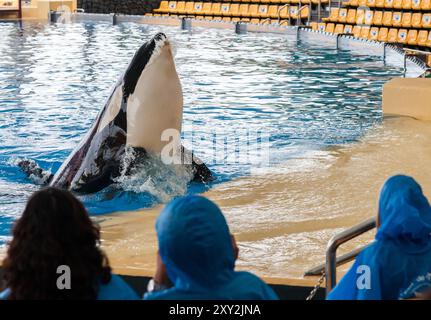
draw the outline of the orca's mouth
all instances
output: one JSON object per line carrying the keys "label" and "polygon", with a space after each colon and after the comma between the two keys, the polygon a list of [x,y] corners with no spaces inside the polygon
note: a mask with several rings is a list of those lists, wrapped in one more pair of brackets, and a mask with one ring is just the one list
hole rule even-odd
{"label": "orca's mouth", "polygon": [[157,33],[151,40],[142,45],[140,49],[136,52],[124,75],[124,86],[123,97],[125,101],[130,95],[134,93],[138,80],[145,68],[152,64],[157,58],[160,54],[163,47],[169,43],[167,36],[163,33]]}

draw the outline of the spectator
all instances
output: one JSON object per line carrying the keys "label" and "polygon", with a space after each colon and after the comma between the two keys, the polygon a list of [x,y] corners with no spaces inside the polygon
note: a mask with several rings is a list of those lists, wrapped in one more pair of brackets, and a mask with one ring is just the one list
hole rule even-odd
{"label": "spectator", "polygon": [[[107,258],[100,248],[100,235],[99,228],[93,224],[84,207],[70,192],[52,188],[47,188],[33,194],[29,200],[22,215],[17,221],[13,229],[13,238],[8,248],[7,255],[3,262],[4,282],[7,289],[0,293],[0,299],[20,300],[25,299],[47,299],[51,300],[64,299],[138,299],[136,293],[118,276],[111,274],[111,269]],[[59,280],[60,276],[68,277],[64,268],[58,273],[58,266],[67,266],[70,271],[70,287],[67,280]],[[58,281],[64,285],[59,288]]]}
{"label": "spectator", "polygon": [[354,264],[329,295],[327,299],[334,300],[395,300],[399,298],[403,288],[407,287],[417,276],[429,273],[431,269],[431,209],[428,201],[423,194],[421,188],[413,178],[399,175],[388,179],[381,191],[377,221],[377,234],[373,243],[359,254]]}
{"label": "spectator", "polygon": [[[278,299],[273,290],[257,277],[251,273],[233,271],[238,252],[234,239],[231,235],[225,219],[219,208],[212,201],[200,196],[186,196],[173,201],[164,208],[157,221],[156,226],[159,244],[159,254],[157,271],[154,279],[156,290],[145,295],[145,299],[190,300],[219,299],[255,299]],[[169,288],[171,282],[173,286]]]}

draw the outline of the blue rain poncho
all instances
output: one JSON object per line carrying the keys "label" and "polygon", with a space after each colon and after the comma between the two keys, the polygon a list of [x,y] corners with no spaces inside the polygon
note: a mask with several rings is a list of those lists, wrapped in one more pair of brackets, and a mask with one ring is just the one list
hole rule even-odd
{"label": "blue rain poncho", "polygon": [[[431,271],[431,208],[420,187],[413,178],[399,175],[390,178],[383,187],[380,195],[379,208],[380,225],[373,243],[359,254],[354,264],[329,295],[328,300],[394,300],[399,298],[401,293],[407,288],[416,277]],[[368,282],[367,277],[369,272],[370,277]]]}
{"label": "blue rain poncho", "polygon": [[168,276],[174,285],[171,289],[146,294],[145,299],[185,300],[252,299],[256,300],[267,299],[278,299],[272,289],[256,276],[247,272],[234,272],[235,259],[231,237],[225,218],[219,208],[212,202],[204,197],[196,196],[187,196],[176,199],[167,205],[161,213],[156,224],[159,246],[159,252],[167,271]]}

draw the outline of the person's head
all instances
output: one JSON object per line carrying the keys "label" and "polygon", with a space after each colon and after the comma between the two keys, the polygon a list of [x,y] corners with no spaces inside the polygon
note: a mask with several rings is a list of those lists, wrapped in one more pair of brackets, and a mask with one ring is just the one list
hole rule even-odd
{"label": "person's head", "polygon": [[[15,223],[12,234],[12,239],[9,245],[6,257],[3,262],[4,276],[4,283],[11,291],[10,299],[96,299],[99,284],[110,281],[111,271],[107,258],[100,248],[100,232],[98,227],[93,224],[81,202],[74,197],[70,192],[53,188],[47,188],[34,193],[30,198],[21,217]],[[58,290],[57,282],[62,273],[57,273],[58,266],[69,266],[71,273],[71,289]]]}
{"label": "person's head", "polygon": [[376,237],[378,239],[391,239],[406,249],[415,251],[430,248],[431,244],[431,208],[427,199],[423,194],[421,187],[413,178],[402,175],[397,175],[388,179],[385,183],[381,191],[379,203],[379,209],[377,221],[378,231]]}
{"label": "person's head", "polygon": [[210,288],[221,284],[230,279],[233,273],[237,251],[234,240],[230,233],[225,219],[218,206],[211,201],[201,196],[185,196],[174,200],[165,207],[157,220],[156,227],[159,244],[159,254],[166,268],[167,274],[176,288],[187,288],[191,286],[203,288]]}

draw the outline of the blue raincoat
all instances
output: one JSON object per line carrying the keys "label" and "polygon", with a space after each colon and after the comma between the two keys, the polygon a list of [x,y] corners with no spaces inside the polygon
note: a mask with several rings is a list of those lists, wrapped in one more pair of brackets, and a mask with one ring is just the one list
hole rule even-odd
{"label": "blue raincoat", "polygon": [[278,299],[272,289],[256,276],[247,272],[234,272],[235,259],[231,237],[225,218],[219,208],[212,202],[204,197],[196,196],[185,196],[177,199],[168,204],[161,213],[156,224],[160,256],[165,265],[169,277],[173,284],[173,288],[146,294],[144,298],[149,300],[158,299],[173,300],[240,299],[247,300]]}
{"label": "blue raincoat", "polygon": [[383,187],[380,195],[379,210],[380,226],[377,232],[375,240],[372,245],[359,254],[354,264],[328,296],[328,300],[394,300],[399,298],[401,294],[417,276],[431,272],[431,208],[420,187],[414,179],[406,176],[398,175],[390,178]]}

